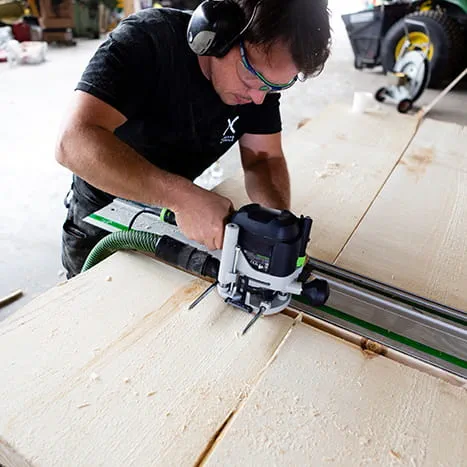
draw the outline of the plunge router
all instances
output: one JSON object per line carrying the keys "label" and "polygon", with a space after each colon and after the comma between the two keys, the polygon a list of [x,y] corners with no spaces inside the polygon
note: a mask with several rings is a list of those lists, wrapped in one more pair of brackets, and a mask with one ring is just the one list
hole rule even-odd
{"label": "plunge router", "polygon": [[[276,301],[271,300],[271,307],[276,310],[284,305],[292,313],[296,312],[349,331],[363,338],[380,344],[385,348],[393,349],[467,379],[467,314],[463,311],[452,308],[308,256],[302,257],[303,250],[297,249],[295,271],[288,277],[289,268],[283,277],[275,272],[274,280],[262,285],[262,267],[269,262],[261,257],[262,253],[255,248],[256,255],[251,261],[256,267],[253,274],[245,264],[248,254],[238,252],[236,247],[227,247],[222,250],[209,251],[203,246],[186,238],[175,225],[170,225],[170,213],[155,207],[116,198],[113,202],[87,217],[85,221],[113,233],[102,240],[100,249],[89,257],[88,268],[120,249],[130,249],[152,253],[159,259],[196,275],[217,279],[222,255],[225,251],[229,264],[234,264],[223,284],[228,286],[225,298],[231,298],[235,303],[239,297],[248,306],[254,305],[252,312],[255,318],[259,316],[263,298],[259,295],[248,297],[248,293],[260,291],[253,285],[259,282],[262,294],[275,294]],[[309,284],[318,279],[324,281],[329,285],[329,297],[324,305],[312,305],[306,295]],[[249,223],[249,233],[247,241],[240,235],[232,244],[240,247],[255,244],[254,237],[260,235],[262,220]],[[274,245],[287,244],[287,228],[283,225],[270,230],[282,236]],[[215,283],[191,305],[193,306],[213,289],[222,292],[222,285]],[[280,303],[280,293],[292,294],[289,304],[287,297],[279,307],[275,309],[275,303]],[[314,293],[319,302],[319,294],[327,291],[315,286]],[[307,239],[306,226],[302,225],[301,235]],[[241,280],[242,276],[251,277],[247,285]],[[277,252],[272,252],[268,257],[276,258]],[[301,218],[291,224],[300,225]],[[279,287],[275,287],[276,281],[282,281]],[[302,285],[301,293],[295,281]],[[134,225],[136,230],[129,231],[129,227]],[[240,225],[241,219],[237,218],[235,222]]]}
{"label": "plunge router", "polygon": [[218,292],[225,302],[242,310],[256,315],[246,328],[244,332],[262,315],[270,315],[281,312],[289,305],[292,295],[302,295],[311,306],[323,306],[329,296],[329,287],[326,281],[317,279],[306,282],[311,274],[303,270],[306,260],[306,247],[309,241],[312,221],[309,217],[297,217],[287,210],[281,211],[262,207],[257,204],[251,204],[243,207],[232,215],[230,221],[226,226],[218,275],[215,283]]}
{"label": "plunge router", "polygon": [[[312,222],[310,217],[297,217],[288,210],[276,210],[263,207],[258,204],[249,204],[232,214],[225,228],[223,247],[220,260],[216,260],[208,253],[200,253],[200,245],[188,246],[168,236],[155,238],[154,253],[160,258],[178,267],[215,279],[214,283],[189,307],[192,308],[212,290],[216,287],[220,296],[229,304],[255,316],[245,329],[244,334],[261,315],[270,315],[281,312],[288,306],[293,295],[301,296],[312,306],[323,306],[329,296],[329,286],[325,280],[314,278],[310,281],[311,271],[305,270],[306,260],[306,248],[309,241]],[[136,217],[143,213],[153,213],[165,222],[176,225],[175,217],[171,211],[159,208],[153,209],[143,208],[130,221],[129,228],[133,225]],[[99,243],[90,255],[91,260],[100,249]],[[87,260],[83,269],[87,270],[90,266]]]}

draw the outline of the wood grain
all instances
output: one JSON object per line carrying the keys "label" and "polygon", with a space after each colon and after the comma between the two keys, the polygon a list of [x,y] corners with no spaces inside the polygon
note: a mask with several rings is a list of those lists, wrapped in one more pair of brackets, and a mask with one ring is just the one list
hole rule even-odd
{"label": "wood grain", "polygon": [[0,343],[2,383],[0,387],[0,463],[8,467],[25,463],[42,466],[136,465],[193,465],[218,428],[248,393],[260,372],[291,325],[292,320],[284,315],[258,323],[258,332],[239,337],[250,316],[225,305],[215,293],[189,312],[188,305],[206,286],[204,282],[139,254],[118,253],[88,272],[60,287],[54,288],[0,325]]}
{"label": "wood grain", "polygon": [[337,261],[338,265],[355,271],[381,281],[462,310],[467,310],[467,160],[464,153],[467,143],[467,128],[459,125],[449,124],[427,119],[422,124],[419,131],[392,175]]}
{"label": "wood grain", "polygon": [[467,458],[467,391],[433,377],[357,347],[303,324],[299,324],[292,329],[291,334],[240,412],[236,413],[224,430],[204,465],[321,465],[345,466],[354,465],[398,465],[405,466],[464,465]]}
{"label": "wood grain", "polygon": [[[282,315],[261,319],[245,337],[239,335],[251,316],[227,306],[213,293],[192,311],[187,306],[208,286],[205,282],[140,254],[117,253],[91,270],[48,292],[0,323],[1,384],[0,389],[0,464],[5,466],[100,465],[194,465],[201,462],[218,465],[460,465],[467,459],[467,398],[465,389],[366,351],[330,335]],[[310,215],[315,221],[310,254],[331,263],[345,247],[336,264],[457,307],[466,305],[467,162],[464,153],[467,141],[464,127],[425,121],[395,171],[391,171],[414,134],[416,119],[393,114],[355,115],[336,105],[300,129],[286,144],[293,185],[293,211]],[[246,202],[240,177],[225,182],[218,190],[231,196],[237,206]]]}
{"label": "wood grain", "polygon": [[[310,255],[327,262],[333,262],[383,184],[415,132],[417,121],[414,117],[404,116],[391,113],[370,114],[353,114],[345,106],[335,105],[328,108],[318,117],[311,120],[283,143],[291,177],[292,195],[292,212],[308,215],[315,221],[312,231],[312,238],[308,250]],[[234,201],[236,208],[250,202],[244,188],[243,174],[239,173],[219,186],[216,190]]]}

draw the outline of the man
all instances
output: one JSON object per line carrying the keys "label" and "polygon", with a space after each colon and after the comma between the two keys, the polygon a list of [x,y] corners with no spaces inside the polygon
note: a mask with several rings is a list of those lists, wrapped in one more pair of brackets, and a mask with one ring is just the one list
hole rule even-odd
{"label": "man", "polygon": [[85,216],[111,202],[115,196],[168,208],[175,212],[179,227],[186,236],[214,249],[222,247],[224,223],[233,207],[229,199],[194,185],[192,181],[239,140],[247,192],[251,201],[279,209],[290,208],[289,176],[281,145],[281,125],[278,93],[296,83],[298,75],[311,76],[320,73],[329,54],[330,33],[327,0],[229,0],[223,1],[209,0],[196,9],[192,18],[202,18],[214,14],[227,15],[227,19],[216,19],[214,27],[236,30],[227,39],[220,34],[211,46],[206,45],[206,34],[186,28],[193,27],[189,13],[168,9],[144,10],[124,20],[95,53],[77,86],[72,107],[60,134],[56,151],[56,159],[74,173],[68,215],[63,227],[62,261],[69,277],[78,274],[90,250],[107,233],[82,221]]}

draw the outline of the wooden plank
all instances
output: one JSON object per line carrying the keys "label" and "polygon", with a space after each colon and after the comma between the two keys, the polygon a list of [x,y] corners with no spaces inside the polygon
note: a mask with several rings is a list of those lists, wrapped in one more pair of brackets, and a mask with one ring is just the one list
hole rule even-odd
{"label": "wooden plank", "polygon": [[[296,213],[309,215],[315,222],[312,232],[312,239],[308,251],[312,256],[328,262],[333,262],[398,160],[416,130],[417,120],[413,117],[384,112],[373,114],[355,114],[350,112],[346,106],[334,105],[326,109],[320,116],[313,119],[284,142],[284,148],[291,177],[292,195],[292,210]],[[243,184],[243,174],[239,173],[219,186],[217,191],[231,198],[237,208],[249,202]]]}
{"label": "wooden plank", "polygon": [[239,334],[251,317],[224,304],[217,294],[212,294],[190,312],[187,305],[207,286],[205,282],[139,254],[118,253],[88,272],[48,292],[0,324],[0,344],[2,384],[0,388],[0,463],[6,467],[21,465],[69,465],[78,466],[101,465],[192,465],[224,421],[246,395],[293,321],[289,317],[281,316],[258,323],[255,331],[241,338]]}
{"label": "wooden plank", "polygon": [[299,324],[294,329],[248,399],[232,418],[205,459],[205,465],[228,465],[234,460],[235,465],[333,465],[337,466],[360,465],[466,465],[467,453],[467,391],[421,372],[359,348],[304,324]]}
{"label": "wooden plank", "polygon": [[[348,458],[373,465],[393,462],[460,465],[467,456],[461,441],[466,430],[465,391],[382,357],[375,358],[336,338],[300,324],[291,331],[292,319],[281,315],[261,320],[244,338],[239,336],[250,316],[226,306],[214,293],[191,312],[187,306],[204,288],[207,283],[141,255],[120,252],[91,270],[42,296],[0,324],[1,379],[8,383],[0,386],[0,465],[61,465],[65,455],[67,465],[185,465],[208,459],[209,463],[288,464],[322,464],[334,458],[336,464],[349,465]],[[306,126],[288,143],[294,191],[294,211],[312,215],[316,222],[311,253],[332,261],[382,187],[417,123],[411,117],[379,115],[349,115],[345,109],[335,110]],[[430,206],[443,201],[446,207],[465,204],[453,201],[453,180],[458,180],[457,197],[462,197],[467,172],[454,141],[459,132],[450,127],[442,131],[452,131],[448,145],[439,146],[438,139],[404,159],[381,192],[349,244],[349,248],[398,173],[403,170],[402,182],[412,176],[420,187],[428,176],[433,190]],[[441,230],[445,246],[459,242],[458,228],[466,211],[455,211]],[[220,187],[231,191],[235,203],[242,204],[239,178]],[[442,174],[451,189],[439,195],[432,170]],[[387,240],[377,252],[384,261],[392,261],[392,251]],[[389,210],[385,211],[400,223],[415,216]],[[415,239],[430,246],[428,233],[423,232]],[[421,126],[427,137],[434,133],[434,128]],[[304,154],[317,154],[307,164],[303,162]],[[435,155],[431,164],[426,164],[428,149]],[[419,277],[431,270],[421,263]],[[442,459],[436,446],[447,446]],[[440,256],[432,261],[439,265],[445,258]],[[427,226],[417,218],[420,231]],[[429,214],[440,214],[436,205]]]}
{"label": "wooden plank", "polygon": [[338,265],[425,297],[467,311],[467,160],[464,155],[467,144],[467,127],[427,119],[422,124],[416,136],[399,164],[337,261]]}

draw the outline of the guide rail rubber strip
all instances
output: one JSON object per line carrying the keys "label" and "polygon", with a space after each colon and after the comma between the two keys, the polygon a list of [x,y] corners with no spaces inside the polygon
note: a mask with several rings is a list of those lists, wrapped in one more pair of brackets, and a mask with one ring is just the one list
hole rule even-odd
{"label": "guide rail rubber strip", "polygon": [[291,302],[292,309],[316,317],[425,362],[467,379],[467,313],[440,304],[315,259],[310,259],[309,264],[315,276],[327,280],[331,290],[330,296],[325,306],[317,308],[313,308],[296,299]]}

